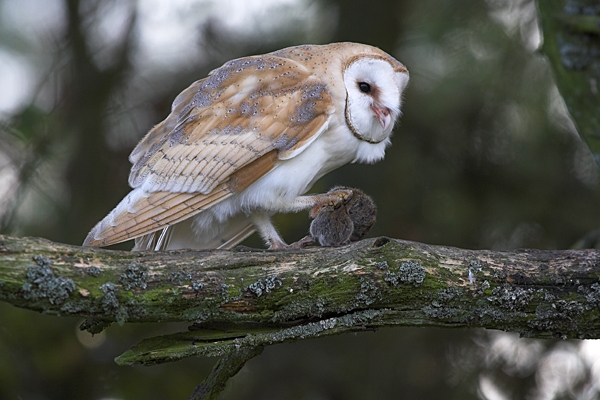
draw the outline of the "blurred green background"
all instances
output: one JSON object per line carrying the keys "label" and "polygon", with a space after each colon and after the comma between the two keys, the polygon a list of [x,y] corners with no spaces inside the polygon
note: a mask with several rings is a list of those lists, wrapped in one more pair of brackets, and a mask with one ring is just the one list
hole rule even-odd
{"label": "blurred green background", "polygon": [[[167,2],[156,0],[0,0],[0,233],[43,237],[60,242],[80,245],[88,230],[127,193],[128,154],[141,136],[167,115],[172,101],[180,91],[229,59],[298,44],[354,40],[383,48],[405,64],[412,74],[402,117],[385,160],[377,165],[348,165],[326,176],[312,190],[322,192],[337,184],[360,187],[375,198],[380,217],[371,234],[475,249],[568,248],[589,232],[599,228],[600,174],[588,148],[581,142],[554,83],[548,61],[537,51],[541,38],[533,0],[386,1],[330,0],[180,0]],[[500,331],[398,328],[274,346],[252,361],[231,381],[221,399],[600,399],[600,346],[593,341],[556,342],[520,339]],[[171,324],[113,326],[95,337],[77,330],[80,320],[39,315],[0,303],[0,399],[186,399],[211,369],[215,359],[194,359],[153,367],[117,367],[112,359],[144,337],[185,329],[185,325]],[[302,237],[309,227],[306,213],[276,217],[282,235],[290,242]],[[261,246],[257,238],[250,238],[246,245]]]}

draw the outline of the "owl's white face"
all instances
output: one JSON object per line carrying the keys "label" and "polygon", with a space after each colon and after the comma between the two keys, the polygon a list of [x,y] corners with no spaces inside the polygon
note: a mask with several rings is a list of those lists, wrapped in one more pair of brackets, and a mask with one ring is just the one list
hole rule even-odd
{"label": "owl's white face", "polygon": [[408,74],[404,72],[396,72],[392,66],[387,60],[376,58],[363,57],[350,62],[344,72],[344,81],[347,94],[345,115],[346,121],[350,129],[356,137],[371,143],[380,143],[389,137],[396,121],[400,115],[401,103],[401,95],[409,80]]}

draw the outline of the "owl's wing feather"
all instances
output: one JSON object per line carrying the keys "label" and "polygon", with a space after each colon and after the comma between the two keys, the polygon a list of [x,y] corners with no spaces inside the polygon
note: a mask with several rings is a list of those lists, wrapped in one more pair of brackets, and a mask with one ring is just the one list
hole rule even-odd
{"label": "owl's wing feather", "polygon": [[271,151],[232,174],[227,180],[208,194],[196,193],[182,193],[162,191],[153,193],[144,192],[140,189],[136,189],[128,194],[115,209],[92,229],[83,245],[90,246],[106,246],[150,233],[182,221],[230,196],[243,190],[267,172],[274,167],[277,157],[277,151]]}
{"label": "owl's wing feather", "polygon": [[289,159],[298,154],[327,128],[330,116],[334,111],[333,103],[325,85],[300,64],[289,59],[266,55],[233,60],[211,73],[208,77],[193,84],[176,98],[170,115],[147,134],[130,154],[133,165],[129,181],[134,190],[103,220],[96,225],[85,240],[84,245],[105,246],[154,232],[181,221],[241,191],[272,169],[278,160]]}
{"label": "owl's wing feather", "polygon": [[302,65],[289,59],[266,55],[233,60],[211,73],[209,77],[196,82],[177,97],[171,114],[142,140],[132,153],[131,158],[133,165],[129,182],[133,188],[141,187],[150,192],[165,190],[176,192],[193,192],[208,193],[235,171],[259,157],[274,149],[279,151],[280,159],[288,158],[302,150],[323,127],[334,110],[330,97],[325,85]]}

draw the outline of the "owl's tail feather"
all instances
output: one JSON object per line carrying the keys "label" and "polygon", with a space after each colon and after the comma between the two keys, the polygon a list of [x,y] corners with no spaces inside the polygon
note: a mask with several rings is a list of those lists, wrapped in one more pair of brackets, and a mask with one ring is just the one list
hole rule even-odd
{"label": "owl's tail feather", "polygon": [[85,246],[102,247],[121,242],[158,231],[189,218],[231,195],[231,191],[225,184],[221,184],[209,194],[160,192],[151,193],[145,192],[141,189],[135,189],[131,192],[101,221],[90,231],[83,244]]}
{"label": "owl's tail feather", "polygon": [[194,228],[193,217],[158,231],[142,236],[136,238],[135,241],[134,251],[147,250],[155,250],[194,249],[198,250],[207,249],[229,249],[235,246],[252,234],[256,230],[249,217],[243,214],[239,214],[234,217],[222,222],[212,230],[197,232]]}

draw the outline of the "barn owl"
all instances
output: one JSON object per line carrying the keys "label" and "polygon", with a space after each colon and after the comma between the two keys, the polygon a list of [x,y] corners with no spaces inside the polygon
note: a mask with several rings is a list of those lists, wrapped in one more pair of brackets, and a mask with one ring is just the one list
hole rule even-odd
{"label": "barn owl", "polygon": [[129,158],[133,163],[128,182],[133,190],[101,221],[91,230],[84,242],[85,246],[105,246],[135,238],[134,250],[231,248],[257,230],[270,249],[288,248],[271,222],[274,213],[306,210],[320,204],[343,201],[353,194],[348,191],[311,195],[304,195],[318,178],[342,165],[353,162],[373,163],[382,159],[395,123],[401,113],[402,95],[410,77],[405,66],[378,48],[357,43],[335,43],[326,45],[306,45],[287,48],[267,54],[235,59],[214,70],[205,78],[197,81],[177,96],[166,119],[154,127],[133,150]]}

